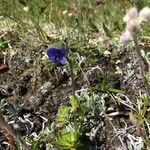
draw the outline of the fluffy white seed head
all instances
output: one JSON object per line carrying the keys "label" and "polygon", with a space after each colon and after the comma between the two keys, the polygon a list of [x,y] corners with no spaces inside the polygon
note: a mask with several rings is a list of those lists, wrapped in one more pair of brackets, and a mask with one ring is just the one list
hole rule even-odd
{"label": "fluffy white seed head", "polygon": [[132,20],[137,18],[138,16],[138,9],[136,7],[132,7],[134,8],[129,9],[123,19],[125,21],[123,22],[128,22]]}
{"label": "fluffy white seed head", "polygon": [[149,7],[145,7],[140,11],[138,19],[141,21],[139,22],[150,22],[150,8]]}
{"label": "fluffy white seed head", "polygon": [[120,43],[124,45],[128,44],[129,42],[133,40],[132,34],[127,30],[125,32],[124,31],[120,37]]}
{"label": "fluffy white seed head", "polygon": [[150,22],[150,8],[148,7],[143,8],[139,13],[138,10],[138,9],[134,7],[130,9],[129,9],[126,14],[124,18],[123,19],[126,24],[125,33],[124,31],[120,37],[120,43],[122,43],[124,45],[128,44],[130,42],[136,38],[137,38],[137,33],[140,31],[142,22]]}
{"label": "fluffy white seed head", "polygon": [[136,34],[140,29],[140,23],[139,23],[135,20],[133,21],[131,21],[126,24],[126,30],[128,31],[132,34]]}

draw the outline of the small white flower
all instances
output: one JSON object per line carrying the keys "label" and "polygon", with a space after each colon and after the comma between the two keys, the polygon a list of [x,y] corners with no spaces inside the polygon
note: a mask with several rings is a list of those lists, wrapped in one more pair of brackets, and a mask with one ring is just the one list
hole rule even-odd
{"label": "small white flower", "polygon": [[43,55],[41,59],[43,61],[48,59],[48,55],[44,52],[42,52]]}
{"label": "small white flower", "polygon": [[23,7],[23,9],[26,13],[27,12],[29,11],[29,7]]}
{"label": "small white flower", "polygon": [[140,11],[139,16],[140,17],[138,17],[141,22],[145,21],[143,22],[149,22],[150,20],[150,8],[149,7],[145,7]]}
{"label": "small white flower", "polygon": [[118,59],[115,64],[117,64],[121,63],[120,59],[119,61]]}
{"label": "small white flower", "polygon": [[100,37],[99,36],[98,41],[102,43],[103,42],[106,40],[102,37]]}
{"label": "small white flower", "polygon": [[68,13],[68,12],[69,11],[65,10],[62,12],[64,16],[65,15]]}
{"label": "small white flower", "polygon": [[97,39],[89,39],[89,45],[92,46],[97,46],[99,42]]}
{"label": "small white flower", "polygon": [[111,52],[107,50],[105,52],[104,50],[104,55],[107,56],[111,55]]}
{"label": "small white flower", "polygon": [[68,17],[70,17],[74,15],[72,13],[68,13]]}
{"label": "small white flower", "polygon": [[116,70],[115,73],[118,74],[123,74],[122,70],[118,67],[120,66],[116,66]]}
{"label": "small white flower", "polygon": [[126,14],[124,18],[123,17],[124,22],[128,22],[132,20],[137,18],[138,16],[138,9],[136,7],[132,7],[134,8],[129,9]]}

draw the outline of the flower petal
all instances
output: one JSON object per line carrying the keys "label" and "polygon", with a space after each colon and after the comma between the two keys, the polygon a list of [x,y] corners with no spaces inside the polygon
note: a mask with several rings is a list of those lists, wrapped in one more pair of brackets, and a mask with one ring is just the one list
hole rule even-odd
{"label": "flower petal", "polygon": [[65,63],[65,58],[63,57],[60,61],[60,62],[63,66]]}
{"label": "flower petal", "polygon": [[51,48],[47,50],[47,54],[49,58],[52,62],[57,63],[65,64],[65,59],[64,56],[65,58],[68,53],[68,50],[67,49],[55,48]]}

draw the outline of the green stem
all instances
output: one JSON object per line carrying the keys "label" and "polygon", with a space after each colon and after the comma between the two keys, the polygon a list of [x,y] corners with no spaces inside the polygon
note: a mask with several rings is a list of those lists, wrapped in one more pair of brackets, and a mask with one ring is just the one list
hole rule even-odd
{"label": "green stem", "polygon": [[68,57],[67,60],[68,62],[71,75],[72,87],[72,93],[75,98],[75,88],[74,79],[73,66],[72,59],[71,61]]}
{"label": "green stem", "polygon": [[[67,58],[67,60],[68,62],[71,75],[72,87],[72,93],[75,99],[76,99],[75,93],[75,89],[74,78],[73,67],[73,63],[71,59]],[[76,111],[74,111],[73,114],[74,117],[74,121],[75,131],[78,132],[78,128],[77,121]]]}

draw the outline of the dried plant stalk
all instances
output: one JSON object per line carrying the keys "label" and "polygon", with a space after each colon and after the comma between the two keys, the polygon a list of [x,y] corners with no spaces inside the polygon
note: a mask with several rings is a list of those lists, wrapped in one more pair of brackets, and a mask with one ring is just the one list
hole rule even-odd
{"label": "dried plant stalk", "polygon": [[17,148],[16,143],[14,138],[7,130],[3,129],[2,128],[2,132],[5,137],[10,145],[10,150],[17,150]]}
{"label": "dried plant stalk", "polygon": [[9,125],[5,120],[2,114],[0,112],[0,128],[1,128],[3,132],[5,137],[6,137],[8,141],[11,146],[11,150],[17,150],[16,142],[14,141],[19,141],[21,145],[22,145],[25,150],[29,150],[29,147],[23,139],[21,139],[21,137],[14,132],[15,131],[11,129]]}
{"label": "dried plant stalk", "polygon": [[0,126],[2,130],[2,132],[8,141],[8,143],[9,143],[11,147],[9,148],[12,150],[17,150],[16,147],[15,137],[15,133],[13,131],[9,126],[5,120],[2,114],[0,112]]}

